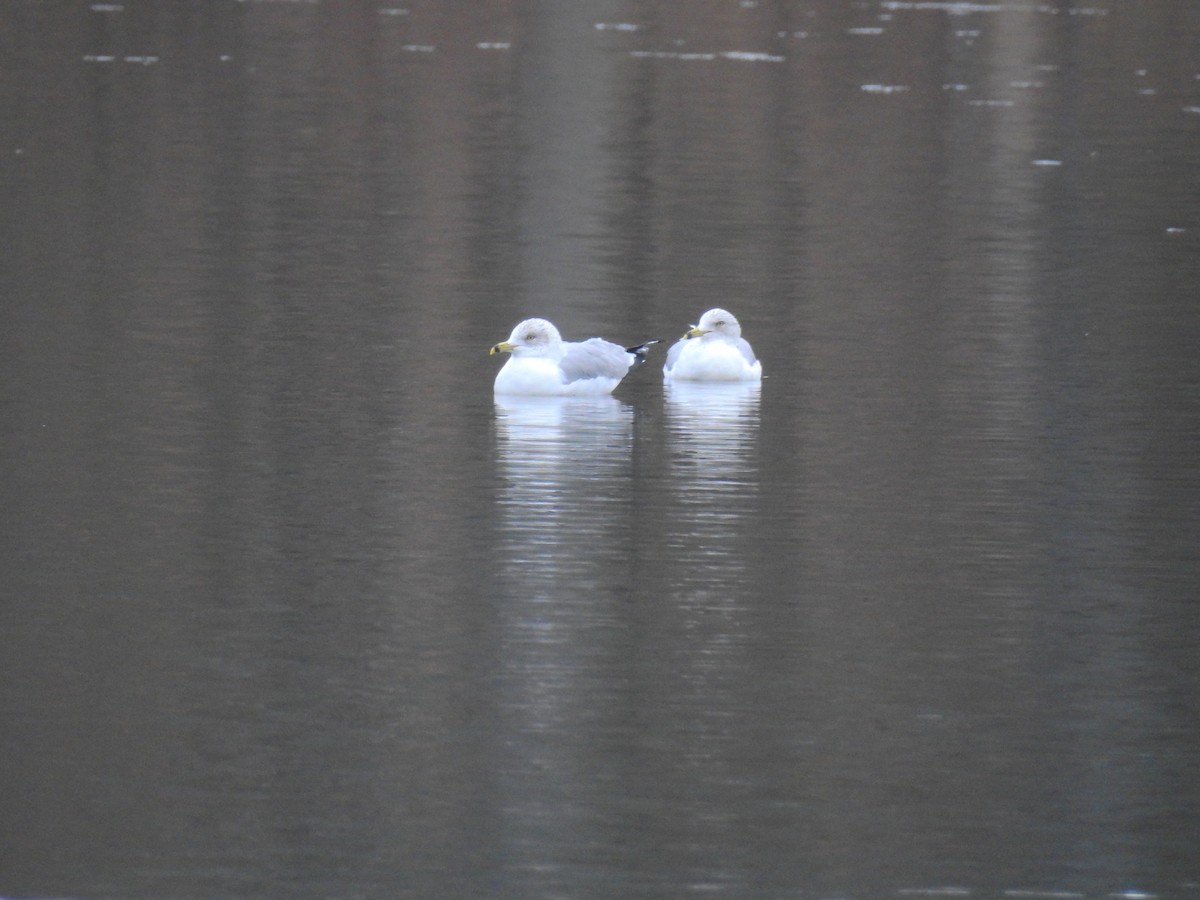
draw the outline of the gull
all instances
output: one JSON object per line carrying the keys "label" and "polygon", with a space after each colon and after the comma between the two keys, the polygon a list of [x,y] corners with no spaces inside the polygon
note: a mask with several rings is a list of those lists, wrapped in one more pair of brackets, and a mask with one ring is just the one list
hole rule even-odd
{"label": "gull", "polygon": [[724,309],[714,308],[705,312],[694,326],[669,349],[664,369],[664,381],[709,381],[732,382],[761,380],[762,368],[749,343],[741,337],[741,328],[736,317]]}
{"label": "gull", "polygon": [[515,327],[507,340],[490,347],[489,356],[503,351],[512,355],[496,375],[494,393],[512,395],[591,396],[609,394],[633,366],[643,361],[650,346],[659,342],[655,339],[630,348],[595,337],[581,342],[564,342],[557,328],[546,319],[534,318],[522,321]]}

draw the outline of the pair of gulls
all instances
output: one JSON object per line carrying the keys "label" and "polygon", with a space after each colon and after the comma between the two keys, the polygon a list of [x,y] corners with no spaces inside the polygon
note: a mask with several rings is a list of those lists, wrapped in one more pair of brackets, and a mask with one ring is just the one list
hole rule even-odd
{"label": "pair of gulls", "polygon": [[[571,396],[609,394],[632,367],[643,360],[654,340],[629,348],[596,337],[579,342],[564,342],[557,328],[546,319],[534,318],[523,321],[516,326],[507,340],[493,346],[488,353],[509,352],[511,357],[497,374],[494,387],[495,394]],[[741,328],[736,318],[726,310],[718,308],[706,311],[697,323],[669,349],[664,369],[664,381],[715,382],[758,382],[763,370],[748,342],[741,337]]]}

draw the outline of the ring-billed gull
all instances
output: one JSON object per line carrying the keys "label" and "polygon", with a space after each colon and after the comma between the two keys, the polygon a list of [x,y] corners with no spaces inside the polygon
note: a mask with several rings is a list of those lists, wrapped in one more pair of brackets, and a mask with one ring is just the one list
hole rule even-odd
{"label": "ring-billed gull", "polygon": [[748,342],[741,337],[741,328],[736,317],[724,309],[714,308],[704,313],[698,323],[669,349],[664,369],[664,380],[669,381],[759,381],[762,376],[762,367]]}
{"label": "ring-billed gull", "polygon": [[488,353],[507,352],[513,354],[495,377],[494,392],[498,394],[540,395],[597,395],[610,393],[634,365],[643,361],[650,345],[659,342],[654,340],[629,348],[598,338],[593,338],[580,342],[564,342],[557,328],[546,319],[534,318],[522,321],[513,330],[507,341],[494,345]]}

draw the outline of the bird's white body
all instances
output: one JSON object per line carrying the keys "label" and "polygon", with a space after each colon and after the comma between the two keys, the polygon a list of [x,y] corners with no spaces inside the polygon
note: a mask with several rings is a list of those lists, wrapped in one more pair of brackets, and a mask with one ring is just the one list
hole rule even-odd
{"label": "bird's white body", "polygon": [[749,382],[762,380],[762,368],[749,343],[741,337],[741,329],[736,317],[722,309],[713,309],[706,312],[695,326],[670,348],[664,368],[664,378],[666,382],[682,381]]}
{"label": "bird's white body", "polygon": [[508,352],[513,354],[495,377],[494,393],[504,395],[594,396],[610,394],[632,366],[641,359],[642,349],[628,350],[620,345],[595,337],[581,342],[564,342],[556,327],[546,319],[529,319],[518,324],[507,341],[495,345],[490,352]]}
{"label": "bird's white body", "polygon": [[[546,358],[520,358],[513,355],[497,373],[493,391],[497,394],[522,395],[563,395],[565,387],[560,369],[556,361]],[[607,391],[598,391],[602,394],[612,390],[610,386]]]}
{"label": "bird's white body", "polygon": [[621,377],[599,375],[567,381],[558,362],[547,358],[521,358],[513,355],[498,372],[494,385],[494,393],[506,395],[553,396],[593,396],[610,394],[620,382]]}

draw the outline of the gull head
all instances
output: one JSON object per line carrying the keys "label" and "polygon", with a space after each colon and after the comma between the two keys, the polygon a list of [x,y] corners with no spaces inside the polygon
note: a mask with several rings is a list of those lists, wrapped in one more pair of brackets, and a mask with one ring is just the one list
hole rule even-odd
{"label": "gull head", "polygon": [[515,327],[507,340],[490,347],[489,356],[501,352],[509,352],[516,356],[536,357],[553,355],[561,346],[562,340],[559,332],[555,326],[547,320],[539,318],[523,320]]}
{"label": "gull head", "polygon": [[704,313],[701,317],[698,324],[693,326],[683,337],[688,338],[701,338],[711,334],[719,335],[730,338],[738,338],[741,334],[741,328],[736,318],[729,312],[720,308],[714,308]]}

